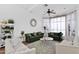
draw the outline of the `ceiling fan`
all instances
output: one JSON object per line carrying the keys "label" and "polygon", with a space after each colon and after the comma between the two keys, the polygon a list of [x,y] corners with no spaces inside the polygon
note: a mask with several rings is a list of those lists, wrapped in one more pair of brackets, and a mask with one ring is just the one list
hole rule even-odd
{"label": "ceiling fan", "polygon": [[51,14],[55,14],[57,13],[53,10],[48,9],[44,15],[47,14],[50,16]]}

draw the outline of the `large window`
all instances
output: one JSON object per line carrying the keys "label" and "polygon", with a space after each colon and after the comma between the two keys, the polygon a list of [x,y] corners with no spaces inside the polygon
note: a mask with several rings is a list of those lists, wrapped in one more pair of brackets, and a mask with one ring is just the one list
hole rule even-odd
{"label": "large window", "polygon": [[55,18],[52,18],[51,21],[51,31],[54,32],[62,32],[64,37],[65,35],[65,17],[59,17]]}

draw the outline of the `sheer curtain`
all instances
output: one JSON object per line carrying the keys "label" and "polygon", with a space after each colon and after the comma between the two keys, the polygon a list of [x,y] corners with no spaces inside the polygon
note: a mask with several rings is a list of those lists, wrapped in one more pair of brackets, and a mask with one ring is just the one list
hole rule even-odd
{"label": "sheer curtain", "polygon": [[65,39],[70,40],[74,40],[75,39],[76,27],[76,12],[73,12],[69,14],[66,16],[66,36],[67,38]]}

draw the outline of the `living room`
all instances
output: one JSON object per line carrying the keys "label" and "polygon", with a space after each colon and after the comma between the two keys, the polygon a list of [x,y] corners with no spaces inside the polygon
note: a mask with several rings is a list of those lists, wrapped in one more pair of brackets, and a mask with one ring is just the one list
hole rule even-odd
{"label": "living room", "polygon": [[[79,16],[78,18],[79,12],[79,5],[77,4],[3,4],[1,5],[0,6],[0,30],[1,42],[0,40],[1,44],[0,43],[1,47],[0,49],[4,48],[3,49],[3,51],[1,50],[2,53],[11,54],[64,54],[62,53],[67,54],[72,54],[70,53],[74,54],[75,52],[75,54],[79,53],[78,50],[79,52],[79,29],[78,31],[79,27]],[[43,39],[45,33],[44,32],[44,26],[45,26],[47,30],[48,37],[45,41],[44,39],[44,37]],[[9,26],[6,28],[4,27]],[[6,33],[7,31],[8,33],[8,34]],[[3,37],[4,35],[6,37]],[[10,45],[14,44],[13,45],[13,46]],[[66,47],[61,47],[64,46]],[[3,36],[2,35],[3,33]]]}

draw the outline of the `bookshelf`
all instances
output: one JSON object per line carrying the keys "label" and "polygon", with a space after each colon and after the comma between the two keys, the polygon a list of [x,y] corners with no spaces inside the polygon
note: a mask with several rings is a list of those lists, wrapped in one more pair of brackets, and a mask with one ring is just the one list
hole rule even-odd
{"label": "bookshelf", "polygon": [[12,38],[13,37],[14,29],[14,20],[10,19],[6,19],[8,20],[4,20],[0,21],[1,25],[0,23],[0,28],[1,32],[0,30],[1,34],[1,35],[0,39],[1,37],[0,41],[4,41],[3,42],[1,45],[0,43],[0,47],[4,47],[5,45],[5,39],[8,38]]}

